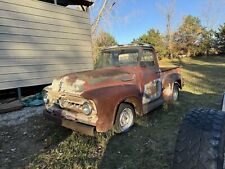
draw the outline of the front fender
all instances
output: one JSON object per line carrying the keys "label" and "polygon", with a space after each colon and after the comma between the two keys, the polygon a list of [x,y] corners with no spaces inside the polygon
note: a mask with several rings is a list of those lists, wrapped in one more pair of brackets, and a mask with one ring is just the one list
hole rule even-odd
{"label": "front fender", "polygon": [[96,130],[99,132],[105,132],[112,128],[114,123],[114,121],[119,104],[128,98],[135,98],[136,101],[137,99],[140,105],[141,101],[141,95],[139,90],[136,85],[128,84],[130,85],[123,85],[108,87],[96,89],[95,90],[87,91],[82,94],[82,97],[89,99],[94,101],[96,105],[97,111],[98,120],[96,124]]}

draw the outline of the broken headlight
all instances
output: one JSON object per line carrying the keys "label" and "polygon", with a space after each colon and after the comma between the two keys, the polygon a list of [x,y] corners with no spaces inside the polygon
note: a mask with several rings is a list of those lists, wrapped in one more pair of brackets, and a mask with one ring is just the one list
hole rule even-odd
{"label": "broken headlight", "polygon": [[48,96],[46,91],[43,91],[42,94],[44,103],[46,104],[50,103],[49,102]]}

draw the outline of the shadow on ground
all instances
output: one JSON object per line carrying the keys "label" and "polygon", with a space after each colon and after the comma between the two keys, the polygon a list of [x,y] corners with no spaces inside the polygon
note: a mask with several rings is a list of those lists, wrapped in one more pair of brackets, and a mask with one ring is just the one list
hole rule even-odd
{"label": "shadow on ground", "polygon": [[84,136],[66,129],[58,126],[40,116],[30,118],[28,122],[17,126],[0,128],[0,148],[2,151],[0,154],[1,168],[77,168],[119,169],[147,168],[156,169],[165,169],[170,167],[172,162],[175,141],[179,123],[191,107],[208,107],[219,108],[221,99],[217,94],[203,94],[199,95],[184,91],[181,91],[180,100],[177,104],[166,104],[145,116],[136,118],[135,126],[127,133],[115,135],[111,133],[99,134],[95,137]]}
{"label": "shadow on ground", "polygon": [[24,166],[27,166],[32,159],[39,154],[49,150],[59,145],[59,143],[64,141],[71,133],[71,131],[60,127],[46,120],[41,116],[37,116],[35,117],[29,118],[27,122],[18,125],[1,127],[0,130],[0,152],[1,150],[0,157],[1,164],[0,168],[24,168]]}
{"label": "shadow on ground", "polygon": [[[221,98],[214,94],[204,94],[198,95],[188,92],[181,92],[180,101],[176,104],[169,105],[165,105],[151,113],[142,117],[137,118],[136,125],[128,133],[117,135],[112,136],[109,140],[106,147],[103,157],[100,162],[98,168],[103,169],[137,169],[135,168],[144,169],[169,169],[172,164],[174,148],[179,125],[184,116],[191,108],[198,107],[209,107],[220,109]],[[205,99],[209,100],[211,99],[214,101],[206,105]]]}

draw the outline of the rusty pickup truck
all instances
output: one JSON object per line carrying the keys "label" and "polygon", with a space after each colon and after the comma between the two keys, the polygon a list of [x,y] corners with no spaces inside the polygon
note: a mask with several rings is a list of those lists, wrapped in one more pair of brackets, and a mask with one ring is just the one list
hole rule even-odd
{"label": "rusty pickup truck", "polygon": [[141,116],[149,112],[163,104],[166,101],[177,101],[179,96],[179,91],[182,87],[182,80],[180,72],[180,67],[166,68],[159,67],[158,60],[153,46],[145,44],[140,44],[136,45],[120,45],[106,48],[102,50],[99,60],[94,70],[68,74],[54,79],[51,85],[43,89],[44,96],[44,100],[46,107],[43,114],[63,126],[92,136],[96,132],[105,132],[111,129],[117,133],[128,131],[134,123],[135,116]]}

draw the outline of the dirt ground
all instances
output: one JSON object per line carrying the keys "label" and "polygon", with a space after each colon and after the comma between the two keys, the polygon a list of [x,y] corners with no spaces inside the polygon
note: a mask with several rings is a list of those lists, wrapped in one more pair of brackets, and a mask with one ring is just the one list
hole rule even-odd
{"label": "dirt ground", "polygon": [[[2,169],[25,168],[27,168],[29,163],[33,157],[42,152],[48,149],[51,144],[52,146],[51,135],[49,129],[46,125],[49,125],[49,121],[44,118],[42,114],[43,107],[37,107],[33,108],[26,108],[18,112],[13,112],[5,114],[0,115],[0,168]],[[55,126],[56,129],[61,127]],[[53,125],[55,124],[50,124]],[[59,129],[62,130],[64,129]]]}

